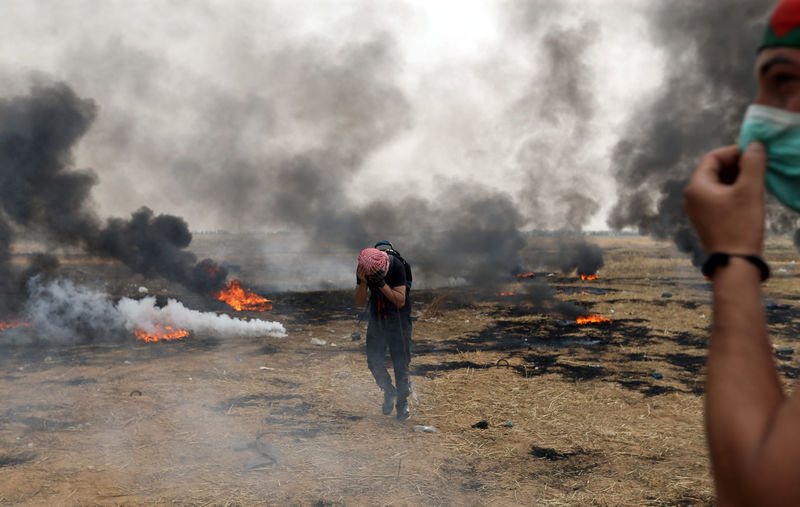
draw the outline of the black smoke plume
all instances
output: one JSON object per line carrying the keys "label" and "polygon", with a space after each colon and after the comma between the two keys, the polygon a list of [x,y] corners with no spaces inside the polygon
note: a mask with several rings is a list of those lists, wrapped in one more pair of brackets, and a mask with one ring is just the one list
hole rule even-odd
{"label": "black smoke plume", "polygon": [[586,276],[595,275],[600,268],[604,265],[604,259],[603,250],[595,244],[588,243],[584,241],[578,241],[570,243],[561,243],[559,250],[560,269],[565,273],[576,271],[579,276]]}
{"label": "black smoke plume", "polygon": [[[682,209],[682,194],[689,177],[704,153],[718,147],[735,143],[744,112],[756,91],[753,70],[758,45],[769,10],[774,3],[761,0],[711,0],[700,2],[661,2],[651,10],[654,42],[665,51],[667,74],[660,93],[636,111],[623,138],[615,148],[612,161],[619,190],[619,197],[607,223],[614,229],[632,227],[658,238],[672,239],[680,250],[690,254],[695,265],[702,263],[705,252]],[[773,202],[768,205],[768,219],[771,231],[787,231],[796,221],[787,217],[787,212]]]}
{"label": "black smoke plume", "polygon": [[92,211],[90,192],[97,179],[93,171],[73,168],[72,148],[89,129],[98,109],[92,100],[79,98],[66,84],[36,85],[27,96],[0,100],[0,273],[3,277],[4,291],[2,306],[9,311],[19,300],[19,289],[30,276],[53,268],[56,262],[53,256],[38,257],[21,275],[10,267],[10,245],[16,231],[38,233],[56,244],[79,246],[92,253],[118,259],[135,272],[150,276],[158,275],[198,291],[214,290],[222,287],[226,272],[209,261],[197,262],[195,255],[185,250],[192,238],[185,220],[167,215],[155,215],[149,209],[143,208],[133,214],[129,220],[110,219],[104,225]]}

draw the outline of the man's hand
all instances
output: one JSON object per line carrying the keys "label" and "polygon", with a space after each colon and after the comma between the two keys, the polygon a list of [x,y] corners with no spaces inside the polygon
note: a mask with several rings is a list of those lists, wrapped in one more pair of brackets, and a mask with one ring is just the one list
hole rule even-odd
{"label": "man's hand", "polygon": [[691,220],[707,252],[754,254],[760,255],[763,247],[765,214],[764,197],[764,182],[767,160],[765,149],[761,143],[752,143],[740,156],[738,146],[730,146],[710,152],[702,159],[684,191],[683,208]]}
{"label": "man's hand", "polygon": [[374,287],[378,289],[382,288],[385,284],[385,274],[383,270],[379,269],[372,274],[367,277],[367,280],[370,287]]}
{"label": "man's hand", "polygon": [[357,265],[357,280],[358,278],[360,284],[364,284],[368,283],[366,272],[365,268],[361,265]]}

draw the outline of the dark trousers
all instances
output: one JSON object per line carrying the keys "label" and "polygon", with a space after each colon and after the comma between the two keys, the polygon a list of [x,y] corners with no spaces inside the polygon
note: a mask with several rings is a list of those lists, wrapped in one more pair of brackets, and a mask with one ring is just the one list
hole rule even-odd
{"label": "dark trousers", "polygon": [[[409,394],[409,367],[411,352],[411,322],[402,323],[391,318],[386,320],[370,320],[367,331],[366,343],[367,359],[368,366],[374,377],[378,386],[385,392],[397,394],[398,402],[405,401]],[[396,388],[392,385],[392,380],[385,366],[385,358],[387,346],[388,346],[394,369]]]}

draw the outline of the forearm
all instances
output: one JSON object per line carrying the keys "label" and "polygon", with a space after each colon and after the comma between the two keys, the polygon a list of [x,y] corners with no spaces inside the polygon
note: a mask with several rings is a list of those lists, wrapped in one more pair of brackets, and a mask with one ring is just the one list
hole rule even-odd
{"label": "forearm", "polygon": [[396,288],[393,288],[388,285],[384,285],[384,286],[380,288],[381,293],[392,303],[397,306],[398,309],[403,307],[405,304],[405,293],[401,291]]}
{"label": "forearm", "polygon": [[710,450],[718,488],[721,494],[741,484],[743,471],[749,469],[752,460],[756,459],[784,398],[775,367],[767,332],[766,320],[761,299],[760,278],[758,269],[746,260],[733,257],[727,266],[719,267],[713,277],[713,324],[707,364],[706,397],[706,421]]}
{"label": "forearm", "polygon": [[360,306],[366,302],[367,298],[367,284],[363,282],[356,285],[354,293],[354,299],[356,304]]}

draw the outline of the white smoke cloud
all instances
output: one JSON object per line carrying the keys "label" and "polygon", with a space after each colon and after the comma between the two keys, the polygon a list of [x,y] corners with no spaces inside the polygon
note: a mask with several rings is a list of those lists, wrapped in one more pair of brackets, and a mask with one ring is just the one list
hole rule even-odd
{"label": "white smoke cloud", "polygon": [[131,330],[140,328],[148,332],[154,332],[157,326],[167,326],[176,327],[196,332],[211,333],[227,337],[264,336],[281,337],[286,336],[285,327],[279,323],[255,319],[247,321],[232,318],[225,314],[218,314],[211,312],[203,312],[186,308],[183,304],[173,299],[169,299],[167,305],[162,308],[156,307],[156,298],[151,296],[138,300],[123,298],[116,304],[116,311],[121,315],[126,329]]}
{"label": "white smoke cloud", "polygon": [[57,280],[45,283],[37,276],[29,279],[28,288],[30,296],[23,310],[23,319],[32,326],[16,329],[14,334],[19,341],[32,341],[52,343],[74,343],[84,341],[112,341],[118,338],[118,334],[124,320],[107,295],[85,287],[77,286],[69,280]]}
{"label": "white smoke cloud", "polygon": [[154,296],[137,300],[122,298],[115,305],[106,294],[84,287],[76,285],[71,280],[59,279],[46,282],[37,276],[28,281],[29,296],[22,314],[23,321],[31,325],[9,330],[3,334],[6,341],[21,343],[35,342],[64,344],[84,342],[119,341],[138,328],[150,333],[155,332],[158,326],[169,326],[199,333],[212,333],[221,337],[254,337],[259,336],[282,337],[286,335],[285,328],[280,323],[254,319],[246,321],[225,315],[188,309],[178,301],[170,299],[165,307],[158,308]]}

